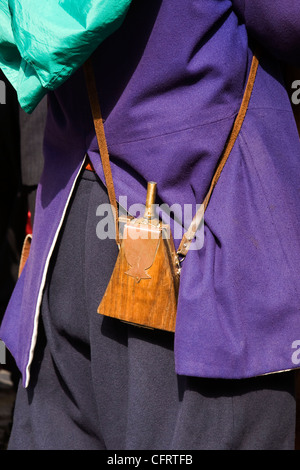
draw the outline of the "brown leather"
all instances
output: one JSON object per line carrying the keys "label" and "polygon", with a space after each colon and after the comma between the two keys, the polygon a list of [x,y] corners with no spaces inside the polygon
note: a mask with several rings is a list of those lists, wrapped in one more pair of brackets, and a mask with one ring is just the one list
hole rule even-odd
{"label": "brown leather", "polygon": [[32,238],[32,236],[31,234],[27,234],[25,238],[23,244],[20,261],[19,266],[18,276],[19,278],[21,274],[29,256]]}
{"label": "brown leather", "polygon": [[94,124],[98,144],[105,178],[106,185],[110,202],[111,205],[114,211],[114,215],[116,231],[116,241],[119,246],[119,234],[118,213],[118,209],[112,175],[108,150],[106,140],[102,116],[98,98],[98,93],[93,68],[92,60],[90,57],[84,65],[84,71],[86,79],[86,83]]}
{"label": "brown leather", "polygon": [[208,191],[202,205],[201,205],[192,222],[188,230],[184,235],[177,252],[180,257],[185,257],[195,236],[199,226],[204,216],[204,213],[207,207],[213,191],[218,181],[238,136],[245,118],[252,92],[254,84],[259,63],[257,56],[254,53],[247,83],[240,108],[225,148],[219,161]]}
{"label": "brown leather", "polygon": [[155,215],[154,207],[156,194],[156,183],[148,181],[146,202],[144,216],[137,218],[126,218],[119,254],[112,276],[103,298],[98,308],[98,313],[119,319],[126,322],[149,328],[162,329],[168,331],[175,331],[178,292],[179,288],[179,276],[180,272],[178,259],[169,226],[161,223]]}

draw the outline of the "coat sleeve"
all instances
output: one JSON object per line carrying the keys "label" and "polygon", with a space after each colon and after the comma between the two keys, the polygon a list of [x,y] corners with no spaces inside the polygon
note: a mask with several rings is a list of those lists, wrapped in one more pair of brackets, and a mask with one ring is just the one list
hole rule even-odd
{"label": "coat sleeve", "polygon": [[241,20],[245,24],[249,34],[252,37],[270,51],[273,55],[279,59],[300,66],[300,0],[232,0],[233,8]]}

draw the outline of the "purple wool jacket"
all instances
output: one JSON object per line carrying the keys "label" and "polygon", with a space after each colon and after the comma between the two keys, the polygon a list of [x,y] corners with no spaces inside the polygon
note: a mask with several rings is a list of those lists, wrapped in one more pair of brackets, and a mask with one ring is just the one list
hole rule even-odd
{"label": "purple wool jacket", "polygon": [[[93,59],[117,197],[127,196],[128,205],[145,202],[147,180],[157,181],[159,201],[170,205],[201,204],[241,103],[252,56],[250,38],[264,46],[249,108],[239,136],[214,192],[205,215],[203,249],[189,251],[182,268],[174,346],[175,368],[177,374],[216,378],[243,378],[300,367],[297,349],[300,342],[300,187],[300,144],[289,98],[284,86],[279,59],[286,59],[299,65],[300,9],[298,2],[275,0],[269,6],[260,0],[146,0],[133,2],[123,25],[98,48]],[[49,105],[44,145],[45,164],[38,190],[32,247],[28,261],[16,286],[1,326],[0,336],[14,356],[23,376],[23,385],[28,386],[37,335],[41,301],[49,264],[69,203],[86,155],[90,158],[99,177],[104,180],[82,69],[78,69],[67,82],[48,95]]]}

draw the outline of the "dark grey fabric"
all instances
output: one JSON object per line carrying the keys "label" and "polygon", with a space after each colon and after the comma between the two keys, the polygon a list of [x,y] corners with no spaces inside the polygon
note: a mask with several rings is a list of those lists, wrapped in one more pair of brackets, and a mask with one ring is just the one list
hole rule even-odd
{"label": "dark grey fabric", "polygon": [[112,272],[117,255],[115,240],[98,240],[96,233],[97,218],[96,209],[99,204],[108,202],[105,189],[93,173],[85,171],[75,193],[52,260],[43,299],[37,351],[32,368],[32,380],[28,389],[19,388],[9,449],[93,449],[126,450],[261,449],[294,449],[295,403],[293,395],[293,373],[284,373],[244,380],[217,380],[178,376],[174,373],[173,334],[148,330],[128,325],[117,320],[101,317],[96,311]]}

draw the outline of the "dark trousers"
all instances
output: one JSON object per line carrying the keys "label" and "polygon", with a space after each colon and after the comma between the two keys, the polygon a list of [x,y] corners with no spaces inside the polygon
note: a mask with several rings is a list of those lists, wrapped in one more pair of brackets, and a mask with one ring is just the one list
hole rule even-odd
{"label": "dark trousers", "polygon": [[148,330],[128,325],[97,314],[97,308],[111,275],[117,255],[115,240],[98,240],[96,233],[97,218],[96,209],[99,204],[108,202],[105,189],[93,173],[85,171],[77,187],[52,259],[43,298],[39,336],[32,371],[32,379],[28,389],[20,388],[17,398],[9,449],[123,449],[133,450],[252,449],[294,449],[295,409],[293,373],[284,373],[244,380],[222,380],[177,376],[174,370],[173,334]]}

